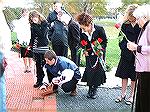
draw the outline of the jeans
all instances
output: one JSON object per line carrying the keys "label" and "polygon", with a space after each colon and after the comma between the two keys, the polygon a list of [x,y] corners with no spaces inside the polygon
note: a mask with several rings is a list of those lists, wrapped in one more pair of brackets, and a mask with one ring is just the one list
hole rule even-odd
{"label": "jeans", "polygon": [[[4,74],[0,72],[0,112],[6,112],[6,92],[5,79]],[[2,63],[3,55],[0,51],[0,63]]]}
{"label": "jeans", "polygon": [[6,90],[5,81],[4,74],[1,78],[0,76],[0,98],[1,96],[0,101],[0,112],[6,112]]}

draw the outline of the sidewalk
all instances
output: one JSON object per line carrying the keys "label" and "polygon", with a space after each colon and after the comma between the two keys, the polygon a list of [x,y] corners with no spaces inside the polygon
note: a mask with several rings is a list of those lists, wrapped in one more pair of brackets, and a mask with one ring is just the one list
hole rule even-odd
{"label": "sidewalk", "polygon": [[[88,89],[86,85],[86,83],[80,82],[78,84],[78,95],[72,98],[69,94],[65,94],[60,88],[57,94],[53,94],[45,97],[40,96],[40,90],[33,88],[33,84],[36,82],[36,78],[34,68],[34,63],[32,63],[32,69],[31,73],[23,73],[24,68],[23,61],[22,59],[18,58],[18,54],[12,51],[11,56],[11,57],[8,64],[9,64],[6,70],[5,76],[6,78],[7,98],[7,106],[8,112],[85,112],[83,111],[92,112],[130,112],[131,108],[131,106],[127,106],[124,102],[122,102],[118,104],[114,102],[114,99],[119,95],[120,91],[120,87],[121,81],[120,79],[115,77],[114,75],[115,71],[115,67],[111,72],[105,74],[107,74],[107,80],[105,84],[101,86],[98,90],[98,98],[94,100],[88,99],[87,100],[86,96]],[[84,68],[80,68],[81,72],[82,74],[84,70]]]}
{"label": "sidewalk", "polygon": [[[32,72],[30,73],[25,73],[23,72],[24,68],[23,61],[21,58],[18,58],[18,54],[14,52],[11,52],[12,56],[11,57],[9,61],[8,59],[8,66],[6,70],[5,76],[6,80],[7,102],[6,100],[7,106],[7,108],[8,112],[46,112],[56,112],[56,98],[54,93],[49,99],[48,95],[47,97],[42,97],[40,94],[40,90],[33,88],[33,84],[35,83],[36,78],[34,74],[34,69],[32,68]],[[31,64],[33,65],[32,67],[34,67],[34,63]]]}

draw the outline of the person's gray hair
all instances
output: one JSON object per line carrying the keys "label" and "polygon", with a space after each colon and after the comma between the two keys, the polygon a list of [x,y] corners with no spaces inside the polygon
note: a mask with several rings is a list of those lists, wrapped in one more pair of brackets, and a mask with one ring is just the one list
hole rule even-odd
{"label": "person's gray hair", "polygon": [[133,16],[136,18],[146,17],[147,20],[150,20],[150,5],[147,4],[145,5],[140,6],[136,9],[135,10],[133,13]]}

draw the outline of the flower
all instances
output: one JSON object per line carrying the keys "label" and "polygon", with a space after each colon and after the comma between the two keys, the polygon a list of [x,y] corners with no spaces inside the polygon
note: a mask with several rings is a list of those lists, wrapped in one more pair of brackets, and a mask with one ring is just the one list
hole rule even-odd
{"label": "flower", "polygon": [[87,45],[88,44],[87,41],[83,40],[82,39],[81,44],[83,47]]}
{"label": "flower", "polygon": [[78,55],[81,55],[82,51],[84,52],[86,49],[86,45],[88,44],[86,40],[82,40],[81,43],[81,44],[83,48],[79,48],[78,51]]}
{"label": "flower", "polygon": [[104,50],[101,46],[101,42],[104,41],[99,37],[97,40],[92,42],[93,48],[94,53],[99,57],[101,57],[103,54]]}
{"label": "flower", "polygon": [[[118,38],[120,43],[123,39],[124,38],[129,42],[128,38],[126,36],[122,31],[121,28],[122,24],[121,23],[117,23],[114,25],[119,31],[120,29],[119,34]],[[124,23],[127,24],[127,22]]]}
{"label": "flower", "polygon": [[121,24],[120,23],[116,23],[115,26],[117,29],[121,28]]}
{"label": "flower", "polygon": [[94,53],[98,56],[96,63],[94,64],[92,68],[93,68],[97,65],[98,61],[99,61],[105,72],[106,70],[106,65],[104,59],[103,61],[104,48],[102,48],[101,44],[103,40],[102,39],[100,36],[98,39],[92,42],[92,45]]}

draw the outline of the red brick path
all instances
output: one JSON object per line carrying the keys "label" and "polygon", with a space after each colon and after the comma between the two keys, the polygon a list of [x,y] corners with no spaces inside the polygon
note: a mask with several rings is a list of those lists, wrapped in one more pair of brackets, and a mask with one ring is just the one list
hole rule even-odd
{"label": "red brick path", "polygon": [[14,52],[11,52],[11,57],[8,61],[8,64],[5,75],[6,81],[6,87],[7,99],[6,104],[7,102],[7,108],[8,112],[55,112],[57,111],[56,102],[56,98],[55,94],[45,97],[41,96],[40,94],[40,90],[38,89],[33,88],[33,84],[35,83],[36,79],[36,77],[34,71],[34,61],[32,64],[32,72],[30,73],[24,73],[24,67],[23,60],[20,58],[18,58],[18,54]]}

